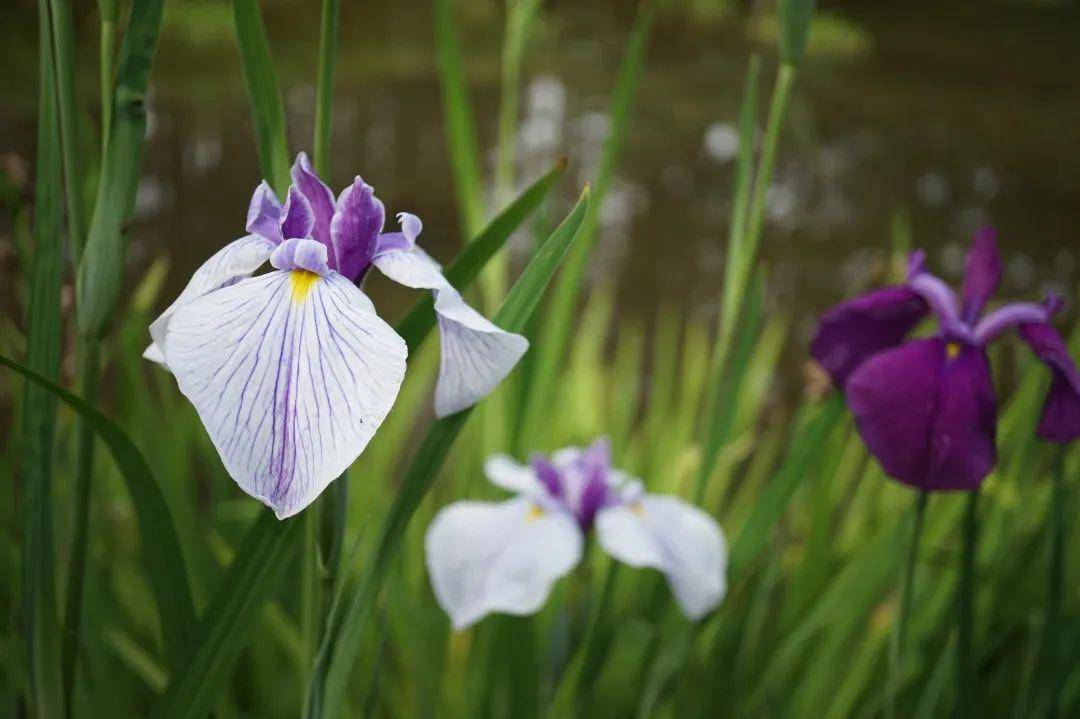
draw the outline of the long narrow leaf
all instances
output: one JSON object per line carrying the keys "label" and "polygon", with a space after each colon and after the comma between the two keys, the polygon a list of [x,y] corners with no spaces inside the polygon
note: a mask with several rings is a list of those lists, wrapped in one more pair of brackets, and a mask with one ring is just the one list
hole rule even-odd
{"label": "long narrow leaf", "polygon": [[182,654],[195,624],[195,612],[179,540],[165,501],[145,459],[124,431],[114,422],[77,396],[38,373],[1,354],[0,364],[17,372],[63,401],[92,427],[109,450],[124,480],[136,511],[143,562],[157,602],[166,653],[174,667]]}
{"label": "long narrow leaf", "polygon": [[434,0],[436,64],[442,93],[448,149],[456,194],[463,238],[474,237],[482,225],[485,214],[477,146],[477,133],[468,98],[459,42],[454,24],[451,0]]}
{"label": "long narrow leaf", "polygon": [[118,66],[109,143],[104,156],[94,212],[84,255],[78,269],[77,284],[77,312],[80,335],[97,337],[103,332],[120,292],[126,243],[122,228],[133,207],[141,167],[146,135],[146,113],[145,102],[151,64],[156,48],[162,16],[163,0],[147,0],[133,3]]}
{"label": "long narrow leaf", "polygon": [[[32,702],[35,715],[48,718],[62,716],[64,701],[61,667],[53,542],[52,483],[55,400],[51,394],[27,381],[23,402],[24,437],[21,473],[27,504],[23,550],[23,609],[27,632]],[[30,269],[30,294],[27,316],[27,366],[38,373],[55,381],[59,373],[62,325],[60,298],[62,266],[62,186],[58,123],[53,76],[50,21],[47,0],[39,0],[39,34],[41,51],[39,61],[38,145],[33,236],[34,246]]]}
{"label": "long narrow leaf", "polygon": [[281,95],[260,10],[258,0],[233,0],[234,19],[246,84],[252,106],[252,116],[255,127],[257,149],[262,173],[271,183],[278,194],[283,197],[289,185],[289,154],[285,131],[286,125]]}
{"label": "long narrow leaf", "polygon": [[261,619],[264,599],[276,589],[280,576],[289,562],[289,550],[297,545],[298,534],[303,523],[297,520],[279,522],[270,510],[263,510],[244,540],[222,584],[224,590],[217,595],[207,610],[199,628],[198,640],[183,666],[183,670],[170,684],[149,715],[166,719],[185,717],[206,717],[220,688],[229,676],[229,669],[244,646],[252,628]]}
{"label": "long narrow leaf", "polygon": [[581,241],[576,244],[567,260],[553,291],[540,333],[531,373],[532,382],[526,394],[520,433],[527,441],[535,436],[542,420],[557,371],[564,357],[579,299],[586,266],[594,240],[599,213],[619,156],[634,94],[643,65],[654,11],[653,3],[647,0],[640,7],[621,62],[609,112],[610,125],[604,144],[596,179],[594,196],[582,230]]}
{"label": "long narrow leaf", "polygon": [[[362,578],[339,631],[335,632],[335,645],[327,671],[323,697],[324,717],[337,717],[342,715],[352,670],[361,647],[374,605],[390,563],[396,553],[409,521],[436,478],[450,448],[471,413],[470,409],[440,420],[434,424],[421,444],[407,472],[384,525],[375,557]],[[509,293],[493,322],[511,332],[522,331],[555,272],[570,248],[581,227],[589,205],[587,187],[575,207],[537,251]]]}

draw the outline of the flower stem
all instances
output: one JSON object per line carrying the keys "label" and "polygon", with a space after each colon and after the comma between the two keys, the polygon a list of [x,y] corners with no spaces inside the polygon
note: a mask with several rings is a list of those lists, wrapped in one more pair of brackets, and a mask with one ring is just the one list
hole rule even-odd
{"label": "flower stem", "polygon": [[101,135],[101,150],[103,157],[107,146],[112,116],[112,102],[114,67],[116,28],[118,9],[118,4],[116,0],[98,0],[101,28],[100,29],[99,61],[100,69]]}
{"label": "flower stem", "polygon": [[1048,529],[1048,552],[1046,598],[1043,629],[1036,667],[1036,675],[1041,685],[1035,706],[1044,710],[1047,717],[1057,716],[1057,699],[1065,673],[1061,671],[1062,661],[1061,601],[1064,589],[1066,520],[1065,449],[1059,447],[1052,472],[1052,491]]}
{"label": "flower stem", "polygon": [[75,50],[73,23],[73,10],[71,0],[50,0],[53,34],[54,69],[60,124],[60,139],[67,204],[67,223],[69,239],[75,264],[79,263],[86,238],[86,226],[82,198],[83,184],[82,168],[78,143],[78,109],[76,101],[74,76]]}
{"label": "flower stem", "polygon": [[[76,478],[71,560],[69,566],[62,651],[62,673],[64,684],[64,696],[69,710],[75,682],[75,673],[81,638],[81,628],[84,586],[89,538],[89,509],[95,435],[89,423],[80,419],[77,432]],[[80,362],[81,392],[84,400],[91,405],[96,405],[98,394],[100,354],[99,339],[84,335]]]}
{"label": "flower stem", "polygon": [[897,621],[894,627],[890,656],[891,671],[889,677],[887,712],[889,718],[895,716],[895,706],[900,684],[903,666],[902,662],[908,624],[914,592],[914,576],[929,495],[927,491],[920,491],[915,501],[913,525],[907,560],[902,581],[901,599]]}
{"label": "flower stem", "polygon": [[968,495],[963,527],[963,545],[961,561],[958,603],[958,617],[957,716],[961,719],[975,715],[975,666],[973,654],[974,627],[973,618],[973,609],[975,589],[975,564],[977,544],[977,525],[978,490],[973,490]]}

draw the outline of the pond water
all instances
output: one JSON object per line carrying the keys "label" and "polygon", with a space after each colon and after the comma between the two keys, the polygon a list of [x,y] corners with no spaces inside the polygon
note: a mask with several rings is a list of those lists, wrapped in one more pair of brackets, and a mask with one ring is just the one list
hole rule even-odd
{"label": "pond water", "polygon": [[[1080,33],[1080,6],[1050,2],[835,2],[828,5],[795,94],[769,206],[762,253],[770,268],[770,307],[793,313],[797,341],[808,337],[815,315],[855,288],[878,280],[896,213],[909,218],[916,245],[928,249],[933,267],[957,279],[969,235],[985,223],[997,226],[1006,259],[1005,296],[1036,298],[1049,286],[1074,296],[1080,277]],[[769,17],[760,10],[688,1],[661,3],[616,179],[606,205],[593,275],[615,281],[620,313],[649,321],[661,304],[714,315],[719,295],[733,171],[734,127],[747,57],[755,50],[764,54],[762,116],[774,68]],[[260,177],[228,4],[201,0],[167,4],[167,19],[154,72],[149,146],[129,259],[132,278],[156,255],[171,256],[170,298],[205,257],[242,231],[247,198]],[[370,1],[344,4],[334,119],[333,186],[339,188],[356,172],[373,184],[391,212],[408,209],[424,218],[426,247],[447,261],[460,242],[443,137],[439,89],[433,65],[431,3]],[[523,80],[520,149],[523,183],[565,153],[572,162],[556,203],[565,208],[592,171],[606,127],[604,112],[635,2],[546,2],[529,47]],[[319,15],[313,2],[271,0],[262,4],[286,100],[292,148],[310,148]],[[35,4],[20,0],[6,29],[0,128],[3,150],[28,159],[33,156]],[[497,104],[502,2],[456,2],[482,146],[491,148]],[[95,5],[78,2],[81,87],[88,109],[96,96]],[[410,297],[379,281],[371,289],[377,302],[398,306]]]}

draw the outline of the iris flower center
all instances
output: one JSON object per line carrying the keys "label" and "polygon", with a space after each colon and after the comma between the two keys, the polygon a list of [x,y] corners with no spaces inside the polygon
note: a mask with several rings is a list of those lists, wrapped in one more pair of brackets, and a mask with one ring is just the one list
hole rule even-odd
{"label": "iris flower center", "polygon": [[292,297],[295,302],[301,302],[305,299],[316,282],[319,278],[319,274],[305,270],[292,270],[290,279],[291,281]]}

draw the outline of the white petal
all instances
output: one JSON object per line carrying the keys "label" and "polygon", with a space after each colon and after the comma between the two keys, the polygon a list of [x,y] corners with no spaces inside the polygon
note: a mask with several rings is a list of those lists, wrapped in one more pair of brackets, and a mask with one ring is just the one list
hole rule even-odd
{"label": "white petal", "polygon": [[144,353],[144,357],[164,365],[163,353],[170,320],[178,309],[209,292],[231,285],[250,276],[267,260],[275,248],[275,244],[266,238],[255,235],[249,235],[231,242],[212,256],[197,269],[185,288],[177,298],[150,326],[149,330],[157,349],[155,353],[152,344]]}
{"label": "white petal", "polygon": [[664,573],[679,605],[687,616],[695,620],[701,618],[721,601],[726,590],[726,550],[723,535],[717,523],[705,512],[676,498],[668,496],[644,495],[637,503],[620,505],[600,510],[596,520],[597,538],[602,547],[615,558],[631,566],[655,568]]}
{"label": "white petal", "polygon": [[161,365],[166,369],[168,369],[165,363],[165,359],[163,353],[156,343],[151,343],[144,351],[142,355],[143,358]]}
{"label": "white petal", "polygon": [[575,521],[565,512],[545,512],[527,498],[517,498],[498,503],[459,502],[441,510],[428,529],[425,539],[426,562],[436,598],[458,629],[469,626],[492,612],[525,615],[534,613],[543,605],[555,582],[580,562],[583,536]]}
{"label": "white petal", "polygon": [[230,475],[245,491],[272,507],[281,519],[302,510],[363,451],[395,401],[405,369],[406,346],[399,336],[375,314],[370,301],[357,287],[334,271],[323,277],[302,271],[275,271],[205,295],[178,310],[171,320],[165,355],[181,390],[196,408]]}
{"label": "white petal", "polygon": [[388,277],[409,287],[433,289],[441,343],[440,370],[435,393],[436,416],[444,417],[461,411],[471,406],[488,394],[509,374],[528,348],[528,342],[524,337],[500,329],[468,305],[461,296],[445,279],[437,262],[417,246],[410,250],[390,251],[376,257],[372,262]]}
{"label": "white petal", "polygon": [[442,274],[440,265],[423,250],[415,246],[411,249],[390,251],[377,255],[372,261],[375,266],[389,278],[403,285],[417,289],[438,289],[450,286]]}
{"label": "white petal", "polygon": [[435,307],[440,333],[440,368],[435,393],[435,410],[437,416],[444,417],[466,409],[484,397],[509,374],[527,350],[530,343],[523,336],[500,329],[466,304],[456,290],[448,286],[436,291]]}
{"label": "white petal", "polygon": [[497,454],[488,458],[484,465],[484,473],[495,486],[515,493],[536,496],[543,493],[544,489],[531,466],[520,464],[507,455],[503,454]]}

